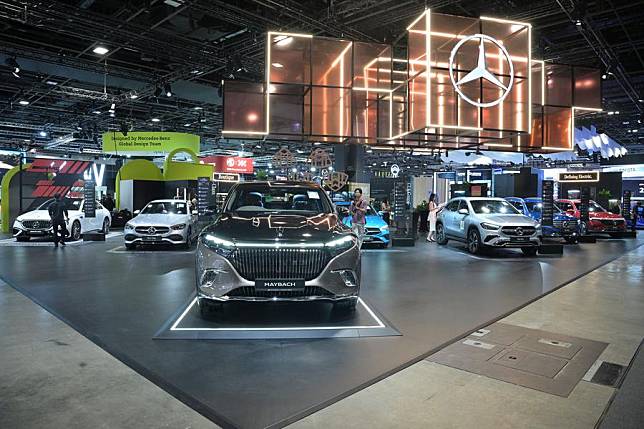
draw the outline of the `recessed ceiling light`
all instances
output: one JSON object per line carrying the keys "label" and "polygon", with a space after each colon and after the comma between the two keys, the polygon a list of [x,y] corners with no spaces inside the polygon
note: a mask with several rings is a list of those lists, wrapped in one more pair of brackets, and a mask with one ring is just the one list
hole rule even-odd
{"label": "recessed ceiling light", "polygon": [[103,46],[97,45],[93,50],[93,52],[99,55],[104,55],[109,52],[109,49]]}
{"label": "recessed ceiling light", "polygon": [[101,115],[101,112],[97,110],[95,110],[91,113],[99,115],[100,113]]}
{"label": "recessed ceiling light", "polygon": [[283,68],[284,66],[280,63],[274,62],[276,63],[272,63],[272,66],[276,68]]}
{"label": "recessed ceiling light", "polygon": [[110,116],[111,117],[115,117],[115,114],[114,113],[110,113],[109,117]]}
{"label": "recessed ceiling light", "polygon": [[41,137],[45,137],[47,136],[47,132],[43,131],[40,131],[39,134]]}
{"label": "recessed ceiling light", "polygon": [[21,100],[20,99],[19,104],[24,105],[28,105],[31,103],[27,100]]}
{"label": "recessed ceiling light", "polygon": [[204,109],[200,106],[196,106],[195,105],[194,110],[201,110]]}
{"label": "recessed ceiling light", "polygon": [[160,119],[158,118],[152,118],[151,121],[154,122],[160,122]]}
{"label": "recessed ceiling light", "polygon": [[184,123],[184,127],[189,127],[192,125],[190,123],[186,123],[185,125]]}
{"label": "recessed ceiling light", "polygon": [[58,85],[58,82],[51,80],[47,80],[45,83],[49,85],[56,86],[54,85]]}

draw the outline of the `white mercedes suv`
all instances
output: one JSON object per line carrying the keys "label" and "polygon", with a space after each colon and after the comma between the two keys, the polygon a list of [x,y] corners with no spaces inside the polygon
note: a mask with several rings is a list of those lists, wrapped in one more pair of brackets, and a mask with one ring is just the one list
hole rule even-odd
{"label": "white mercedes suv", "polygon": [[191,211],[190,201],[166,199],[168,200],[155,200],[150,202],[138,213],[134,211],[135,217],[126,223],[124,230],[125,247],[129,250],[134,249],[137,244],[149,244],[153,245],[168,244],[189,248],[196,233],[196,212]]}

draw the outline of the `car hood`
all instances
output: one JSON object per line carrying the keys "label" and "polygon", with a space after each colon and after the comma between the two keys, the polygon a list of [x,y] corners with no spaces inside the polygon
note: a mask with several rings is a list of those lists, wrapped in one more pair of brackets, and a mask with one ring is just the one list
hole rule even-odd
{"label": "car hood", "polygon": [[264,215],[244,215],[224,213],[211,225],[202,232],[212,234],[220,238],[238,242],[270,241],[291,242],[317,242],[329,240],[336,234],[349,233],[350,229],[341,223],[336,214],[320,214],[311,216],[299,215],[282,215],[278,214]]}
{"label": "car hood", "polygon": [[608,212],[591,212],[593,213],[589,213],[589,218],[596,219],[623,219],[623,216],[616,214]]}
{"label": "car hood", "polygon": [[178,223],[186,223],[189,219],[189,215],[181,214],[140,214],[128,222],[128,223],[134,226],[162,225],[172,226]]}
{"label": "car hood", "polygon": [[486,215],[477,215],[480,219],[487,222],[494,223],[498,224],[502,226],[507,225],[534,226],[535,226],[539,223],[527,216],[519,214],[512,215],[504,214],[488,214]]}
{"label": "car hood", "polygon": [[555,220],[562,221],[576,221],[577,219],[576,217],[566,213],[555,213],[553,216],[554,221]]}
{"label": "car hood", "polygon": [[[19,221],[32,220],[36,220],[40,221],[44,220],[48,221],[51,219],[49,214],[47,210],[35,210],[24,213],[15,219]],[[73,210],[69,210],[68,213],[70,217],[74,216],[76,214],[80,212]]]}

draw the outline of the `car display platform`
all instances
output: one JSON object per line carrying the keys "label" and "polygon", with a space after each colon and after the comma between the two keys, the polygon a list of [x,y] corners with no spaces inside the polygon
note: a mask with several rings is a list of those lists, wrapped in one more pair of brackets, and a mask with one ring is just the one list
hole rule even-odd
{"label": "car display platform", "polygon": [[347,313],[334,311],[331,303],[319,302],[304,302],[300,303],[276,302],[255,303],[241,302],[228,303],[223,313],[205,319],[201,317],[196,298],[192,298],[188,303],[180,308],[180,312],[169,319],[153,338],[160,339],[269,339],[292,338],[350,338],[401,335],[389,323],[362,299],[359,299],[355,312]]}
{"label": "car display platform", "polygon": [[[419,241],[415,247],[364,251],[362,255],[362,299],[384,324],[397,330],[401,335],[320,338],[220,339],[199,340],[195,339],[162,340],[154,338],[169,320],[176,321],[194,297],[194,253],[169,251],[109,252],[123,243],[123,237],[108,238],[106,242],[91,242],[81,246],[69,246],[63,251],[52,247],[0,246],[0,278],[133,369],[222,427],[249,428],[282,427],[368,386],[430,355],[471,332],[488,325],[521,307],[644,244],[644,239],[606,239],[593,244],[567,245],[564,257],[541,256],[527,257],[513,250],[482,256],[465,255],[460,244],[444,246]],[[188,327],[191,319],[186,315],[176,327]]]}

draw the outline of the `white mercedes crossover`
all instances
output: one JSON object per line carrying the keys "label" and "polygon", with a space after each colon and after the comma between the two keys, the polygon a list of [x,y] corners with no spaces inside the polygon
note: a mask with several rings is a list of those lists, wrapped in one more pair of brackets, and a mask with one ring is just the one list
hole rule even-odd
{"label": "white mercedes crossover", "polygon": [[150,202],[138,213],[134,211],[135,217],[126,223],[124,230],[125,247],[129,250],[133,249],[139,244],[169,244],[189,248],[196,233],[196,212],[191,211],[190,201],[166,199],[168,200],[155,200]]}
{"label": "white mercedes crossover", "polygon": [[[111,222],[111,214],[97,200],[96,205],[96,216],[93,218],[86,217],[83,211],[84,203],[84,199],[73,199],[64,199],[68,211],[69,219],[66,223],[67,230],[70,235],[70,240],[79,240],[84,233],[91,231],[101,231],[108,234]],[[38,237],[53,236],[53,230],[48,210],[50,204],[54,203],[54,199],[50,199],[41,204],[37,209],[25,213],[17,217],[13,226],[13,235],[17,241],[27,241],[34,237]]]}

